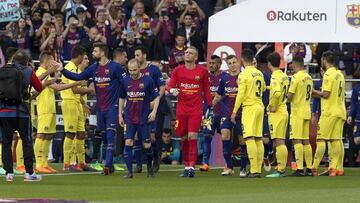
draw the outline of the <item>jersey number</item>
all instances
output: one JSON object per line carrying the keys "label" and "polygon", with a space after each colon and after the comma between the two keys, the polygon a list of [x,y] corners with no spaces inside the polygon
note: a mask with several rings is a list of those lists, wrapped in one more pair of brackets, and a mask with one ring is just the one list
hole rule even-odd
{"label": "jersey number", "polygon": [[306,90],[306,100],[307,102],[310,98],[311,94],[311,86],[309,85],[307,85]]}
{"label": "jersey number", "polygon": [[282,101],[284,102],[286,99],[288,94],[289,86],[283,86],[283,93],[284,93]]}
{"label": "jersey number", "polygon": [[256,84],[258,88],[258,92],[257,90],[256,95],[258,97],[262,97],[262,85],[260,80],[258,80],[257,79]]}

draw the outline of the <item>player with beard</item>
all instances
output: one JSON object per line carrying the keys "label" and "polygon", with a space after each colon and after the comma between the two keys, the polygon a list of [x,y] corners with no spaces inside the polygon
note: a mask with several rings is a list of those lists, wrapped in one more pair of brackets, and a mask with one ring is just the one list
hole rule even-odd
{"label": "player with beard", "polygon": [[93,58],[98,61],[80,73],[73,73],[59,66],[59,69],[65,77],[75,81],[82,80],[86,80],[93,78],[95,89],[97,105],[97,124],[98,130],[102,132],[103,144],[106,149],[106,161],[104,171],[104,175],[109,175],[113,170],[113,158],[115,138],[116,125],[118,121],[118,114],[119,110],[118,107],[121,81],[123,77],[124,71],[123,66],[108,59],[108,47],[103,43],[94,43]]}

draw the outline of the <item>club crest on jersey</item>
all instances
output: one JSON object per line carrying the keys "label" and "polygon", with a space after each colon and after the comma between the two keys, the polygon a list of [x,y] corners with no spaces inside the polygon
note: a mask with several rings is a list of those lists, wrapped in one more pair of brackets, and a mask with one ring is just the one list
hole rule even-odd
{"label": "club crest on jersey", "polygon": [[105,69],[105,74],[109,74],[109,69]]}
{"label": "club crest on jersey", "polygon": [[195,76],[195,81],[200,81],[200,76]]}
{"label": "club crest on jersey", "polygon": [[149,76],[151,74],[149,72],[145,72],[145,75]]}
{"label": "club crest on jersey", "polygon": [[48,131],[49,129],[48,125],[47,127],[46,125],[44,128],[45,131]]}
{"label": "club crest on jersey", "polygon": [[357,5],[353,4],[351,5],[347,5],[348,12],[347,12],[346,16],[348,24],[356,28],[360,27],[360,5]]}
{"label": "club crest on jersey", "polygon": [[139,88],[144,88],[144,83],[140,83],[139,86]]}

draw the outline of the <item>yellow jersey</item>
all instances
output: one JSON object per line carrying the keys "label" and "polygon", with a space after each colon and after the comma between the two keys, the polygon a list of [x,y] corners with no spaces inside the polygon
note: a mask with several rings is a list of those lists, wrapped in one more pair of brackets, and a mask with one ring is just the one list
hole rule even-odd
{"label": "yellow jersey", "polygon": [[[62,100],[72,100],[78,102],[80,102],[80,94],[74,94],[71,88],[61,91],[61,96]],[[75,64],[71,61],[69,61],[69,62],[64,68],[70,71],[75,73],[79,73],[80,71]],[[63,75],[61,79],[62,79],[62,83],[67,84],[71,84],[75,82],[67,78]]]}
{"label": "yellow jersey", "polygon": [[287,94],[289,86],[289,79],[287,75],[280,70],[277,70],[272,73],[271,78],[270,87],[270,91],[269,106],[271,106],[275,108],[275,112],[278,112],[287,113],[287,108],[286,104],[287,100]]}
{"label": "yellow jersey", "polygon": [[[51,88],[47,86],[47,87],[42,90],[40,94],[36,97],[37,107],[37,113],[38,115],[45,114],[54,114],[56,113],[55,102],[55,91]],[[46,72],[46,69],[40,66],[36,72],[36,76],[40,77],[39,76]],[[51,77],[47,77],[46,80],[49,80],[50,78]]]}
{"label": "yellow jersey", "polygon": [[310,104],[313,87],[313,82],[311,77],[306,71],[302,70],[293,75],[293,76],[291,80],[289,91],[290,93],[294,94],[293,97],[291,104],[291,115],[296,117],[299,118],[305,119],[307,120],[311,118],[311,108]]}
{"label": "yellow jersey", "polygon": [[262,100],[262,97],[263,93],[266,89],[266,84],[262,72],[253,66],[247,66],[249,67],[245,67],[244,71],[239,74],[237,84],[238,82],[238,92],[236,98],[235,105],[233,111],[235,113],[236,113],[242,104],[244,107],[256,105],[260,105],[263,109],[264,107]]}
{"label": "yellow jersey", "polygon": [[330,92],[330,94],[329,98],[325,99],[326,98],[321,98],[321,111],[322,115],[327,116],[331,116],[338,117],[346,120],[345,98],[345,80],[343,74],[334,67],[330,67],[324,74],[324,76],[322,86],[322,92],[326,91]]}

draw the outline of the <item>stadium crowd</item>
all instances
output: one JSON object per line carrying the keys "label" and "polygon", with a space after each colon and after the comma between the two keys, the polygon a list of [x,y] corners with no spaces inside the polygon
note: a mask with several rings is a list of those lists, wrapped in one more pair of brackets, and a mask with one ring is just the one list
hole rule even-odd
{"label": "stadium crowd", "polygon": [[[33,90],[31,118],[36,119],[34,143],[35,173],[57,173],[48,163],[48,156],[51,144],[58,151],[53,153],[55,160],[64,162],[63,171],[102,171],[106,175],[122,169],[117,163],[120,156],[126,164],[129,171],[125,178],[133,178],[131,163],[136,160],[136,172],[142,172],[143,157],[147,161],[148,177],[152,177],[159,169],[160,163],[185,164],[184,176],[193,177],[196,162],[202,164],[200,171],[208,171],[211,151],[211,141],[216,129],[222,136],[223,155],[226,165],[221,175],[233,175],[237,158],[240,158],[241,177],[258,177],[263,167],[269,171],[272,157],[276,158],[277,166],[273,177],[283,176],[289,150],[293,158],[295,175],[300,176],[317,174],[316,170],[327,147],[329,160],[335,156],[332,150],[336,149],[336,156],[343,148],[339,143],[324,145],[319,141],[322,150],[314,161],[318,162],[314,166],[308,155],[312,153],[309,143],[300,138],[290,138],[293,142],[288,142],[285,135],[290,133],[285,131],[290,116],[285,119],[282,131],[275,131],[280,137],[273,137],[273,127],[267,126],[267,119],[271,120],[272,109],[266,108],[269,101],[262,101],[266,111],[270,112],[268,118],[264,118],[264,129],[260,137],[251,138],[257,131],[248,138],[241,123],[241,110],[237,111],[237,116],[233,118],[233,108],[241,106],[234,100],[238,92],[238,77],[241,72],[255,65],[262,70],[264,77],[262,87],[271,86],[269,72],[275,72],[279,66],[277,56],[271,55],[275,49],[274,43],[253,43],[245,44],[245,54],[240,57],[230,56],[225,59],[229,69],[227,73],[219,71],[222,60],[215,55],[207,62],[210,78],[209,89],[201,85],[204,94],[211,90],[212,102],[208,101],[201,119],[190,117],[192,121],[199,121],[199,126],[194,126],[188,123],[184,132],[179,132],[179,112],[175,113],[177,94],[184,95],[173,89],[181,84],[174,82],[174,71],[176,67],[206,61],[208,17],[220,9],[233,5],[234,1],[224,1],[219,8],[218,1],[146,0],[113,0],[89,1],[85,0],[49,1],[32,1],[20,0],[21,18],[16,22],[2,23],[0,37],[0,67],[13,63],[22,64],[19,58],[29,56],[29,61],[38,60],[40,64],[28,63],[22,65],[29,66],[34,70],[43,87],[40,94]],[[360,78],[360,49],[358,44],[324,44],[290,43],[284,47],[285,73],[292,75],[309,64],[308,72],[320,77],[323,53],[329,49],[333,54],[328,61],[328,68],[335,66],[347,77]],[[22,148],[24,143],[19,130],[14,133],[17,168],[13,170],[8,167],[0,172],[10,174],[7,180],[11,181],[13,172],[28,174],[27,180],[39,180],[38,176],[24,165],[30,165],[29,149]],[[143,94],[150,98],[140,106],[134,105],[131,109],[131,88],[133,80],[146,78],[141,85],[150,90]],[[61,109],[64,119],[64,135],[57,141],[56,117],[57,111],[55,99],[61,99]],[[357,91],[353,91],[348,123],[358,126]],[[343,175],[342,164],[330,160],[329,171],[325,171],[324,175]],[[98,130],[92,130],[89,124],[88,115],[96,113]],[[314,99],[313,104],[313,118],[321,112],[320,102]],[[355,149],[348,153],[358,154],[360,139],[355,138],[350,140]],[[4,162],[8,163],[13,154],[8,152],[12,147],[7,146],[1,155],[7,157]],[[282,106],[282,110],[287,113],[286,99],[271,104]],[[263,89],[254,100],[274,94]],[[105,76],[97,77],[97,67],[105,67],[110,68],[103,72]],[[103,90],[102,83],[106,83],[108,73],[111,77],[109,90]],[[87,97],[96,99],[96,106],[89,107]],[[118,118],[118,105],[123,105],[124,115]],[[295,90],[287,87],[286,92],[280,92],[286,98],[288,92],[296,94]],[[150,121],[154,121],[149,128],[143,126],[148,116]],[[138,121],[134,112],[142,114]],[[177,77],[181,78],[181,72],[175,70]],[[321,82],[313,87],[318,90],[321,86]],[[360,127],[354,131],[355,137],[360,131]],[[305,161],[302,157],[298,153],[305,153]],[[129,85],[118,86],[124,81]],[[249,161],[250,171],[245,170]],[[257,164],[251,161],[257,156]],[[318,65],[311,69],[312,62]],[[221,85],[221,80],[230,82]],[[325,95],[315,92],[320,98]],[[138,112],[139,107],[147,110]],[[117,98],[124,99],[119,104]],[[120,81],[116,85],[113,79]],[[121,94],[114,90],[121,89]],[[303,167],[304,160],[307,168]],[[183,134],[188,136],[185,140]]]}

